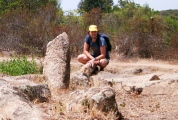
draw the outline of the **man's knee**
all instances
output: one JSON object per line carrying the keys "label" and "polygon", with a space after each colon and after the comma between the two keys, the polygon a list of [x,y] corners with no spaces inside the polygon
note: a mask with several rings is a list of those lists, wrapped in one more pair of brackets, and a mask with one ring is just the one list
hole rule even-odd
{"label": "man's knee", "polygon": [[87,55],[81,54],[79,56],[78,54],[77,60],[82,63],[85,64],[87,63],[89,59],[85,56]]}
{"label": "man's knee", "polygon": [[83,54],[81,54],[77,56],[77,60],[80,62],[81,62],[83,58],[82,55]]}
{"label": "man's knee", "polygon": [[78,62],[80,59],[80,55],[78,55],[77,58]]}
{"label": "man's knee", "polygon": [[109,61],[108,59],[104,59],[100,60],[100,66],[102,67],[106,67],[108,65]]}

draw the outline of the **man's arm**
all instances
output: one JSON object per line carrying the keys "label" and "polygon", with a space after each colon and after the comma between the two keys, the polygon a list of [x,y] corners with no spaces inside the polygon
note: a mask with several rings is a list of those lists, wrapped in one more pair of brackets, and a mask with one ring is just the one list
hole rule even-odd
{"label": "man's arm", "polygon": [[100,53],[101,53],[97,58],[96,56],[96,60],[104,59],[106,55],[106,46],[104,45],[100,47]]}
{"label": "man's arm", "polygon": [[83,53],[90,59],[94,59],[94,58],[89,52],[89,46],[85,41],[84,46]]}

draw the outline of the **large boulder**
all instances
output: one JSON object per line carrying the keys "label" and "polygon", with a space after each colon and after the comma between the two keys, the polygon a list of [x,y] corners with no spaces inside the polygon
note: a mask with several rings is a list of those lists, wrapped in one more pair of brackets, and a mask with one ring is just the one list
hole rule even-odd
{"label": "large boulder", "polygon": [[44,57],[43,73],[51,91],[52,97],[53,97],[59,94],[60,89],[65,89],[69,87],[70,77],[70,50],[68,37],[66,33],[65,32],[61,34],[47,44],[47,49],[45,59]]}
{"label": "large boulder", "polygon": [[68,107],[66,108],[68,112],[86,112],[99,111],[105,114],[106,115],[112,112],[114,114],[112,114],[114,119],[121,119],[122,117],[118,110],[117,105],[115,98],[115,91],[110,87],[104,87],[100,88],[96,87],[92,87],[86,91],[76,91],[71,93],[69,99],[69,101],[66,106]]}
{"label": "large boulder", "polygon": [[27,97],[24,95],[13,89],[13,87],[7,80],[0,78],[0,109],[1,107],[0,118],[2,120],[40,120],[44,119],[43,117],[43,113],[36,107],[31,103],[29,102],[28,97]]}

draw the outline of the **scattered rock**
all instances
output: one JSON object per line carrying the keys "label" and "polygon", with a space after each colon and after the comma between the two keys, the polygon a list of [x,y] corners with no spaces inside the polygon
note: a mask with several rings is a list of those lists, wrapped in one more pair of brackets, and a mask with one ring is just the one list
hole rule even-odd
{"label": "scattered rock", "polygon": [[131,87],[130,88],[130,92],[133,93],[138,94],[138,95],[142,93],[143,89],[144,88],[133,86]]}
{"label": "scattered rock", "polygon": [[[133,93],[139,95],[142,93],[143,89],[142,87],[131,86],[126,86],[126,87],[122,85],[122,82],[121,84],[121,88],[125,91],[130,94]],[[127,89],[125,88],[127,87]]]}
{"label": "scattered rock", "polygon": [[150,81],[159,80],[161,79],[156,75],[153,75],[150,80]]}
{"label": "scattered rock", "polygon": [[141,69],[134,69],[133,72],[133,74],[139,74],[144,71]]}

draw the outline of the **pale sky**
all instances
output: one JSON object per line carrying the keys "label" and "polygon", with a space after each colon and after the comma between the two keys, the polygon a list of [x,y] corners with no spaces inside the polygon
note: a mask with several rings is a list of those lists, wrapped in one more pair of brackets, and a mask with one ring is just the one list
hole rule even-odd
{"label": "pale sky", "polygon": [[[158,11],[162,10],[177,9],[178,9],[178,0],[132,0],[136,3],[140,4],[142,7],[144,4],[148,4],[150,8],[154,9],[155,10],[160,10]],[[77,7],[79,3],[82,0],[59,0],[57,1],[61,1],[61,8],[65,11],[67,11],[77,9]],[[118,3],[118,0],[113,0],[115,5],[116,4]]]}

